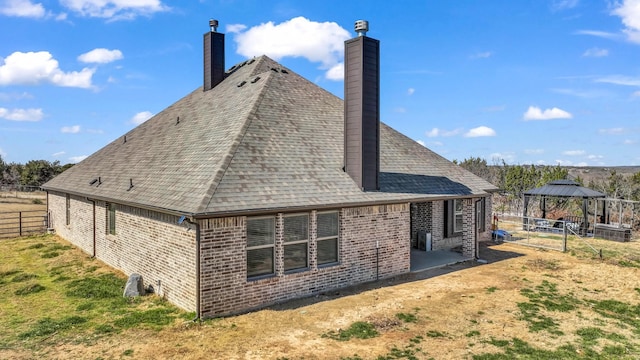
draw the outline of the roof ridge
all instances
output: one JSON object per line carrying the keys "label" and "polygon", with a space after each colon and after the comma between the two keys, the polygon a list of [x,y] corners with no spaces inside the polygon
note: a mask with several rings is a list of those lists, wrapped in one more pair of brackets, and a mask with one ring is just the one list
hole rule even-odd
{"label": "roof ridge", "polygon": [[[255,117],[255,113],[262,102],[264,95],[268,88],[268,83],[274,78],[270,73],[265,80],[265,82],[251,109],[248,113],[242,127],[229,150],[224,156],[224,160],[214,176],[211,184],[203,200],[197,210],[197,213],[201,213],[205,211],[213,199],[217,189],[223,178],[237,151],[245,136],[247,131]],[[251,77],[256,76],[253,73]]]}

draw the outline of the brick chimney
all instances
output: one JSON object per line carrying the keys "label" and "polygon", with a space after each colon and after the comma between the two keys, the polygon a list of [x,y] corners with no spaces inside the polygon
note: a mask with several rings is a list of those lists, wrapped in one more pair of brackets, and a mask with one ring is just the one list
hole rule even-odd
{"label": "brick chimney", "polygon": [[213,19],[209,21],[210,31],[204,34],[204,48],[204,82],[203,91],[207,91],[213,88],[224,80],[225,70],[224,36],[224,34],[218,32],[217,33],[218,21]]}
{"label": "brick chimney", "polygon": [[363,20],[355,21],[355,29],[358,34],[355,38],[345,41],[344,108],[344,156],[345,170],[363,191],[374,191],[379,190],[380,152],[379,77],[379,40],[365,36],[368,29],[368,22]]}

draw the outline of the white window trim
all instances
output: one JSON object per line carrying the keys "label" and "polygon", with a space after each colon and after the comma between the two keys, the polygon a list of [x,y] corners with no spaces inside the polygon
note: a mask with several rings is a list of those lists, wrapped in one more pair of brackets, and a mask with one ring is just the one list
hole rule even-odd
{"label": "white window trim", "polygon": [[[453,232],[455,233],[459,233],[463,232],[464,222],[464,200],[462,199],[454,199],[453,206]],[[457,217],[460,216],[462,220],[462,223],[460,224],[461,228],[457,228]],[[461,210],[457,211],[457,202],[461,202]]]}

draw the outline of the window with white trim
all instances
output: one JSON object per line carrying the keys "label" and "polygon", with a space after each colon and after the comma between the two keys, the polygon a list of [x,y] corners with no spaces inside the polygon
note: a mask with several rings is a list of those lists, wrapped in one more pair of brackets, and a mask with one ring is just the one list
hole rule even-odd
{"label": "window with white trim", "polygon": [[275,216],[263,217],[247,218],[247,278],[274,274],[275,270],[274,264],[275,260]]}
{"label": "window with white trim", "polygon": [[284,270],[287,271],[308,268],[308,254],[309,232],[309,214],[293,214],[283,216],[283,236]]}
{"label": "window with white trim", "polygon": [[461,199],[455,199],[454,202],[454,220],[453,225],[454,225],[453,229],[454,233],[461,233],[463,230],[463,200]]}
{"label": "window with white trim", "polygon": [[333,211],[329,212],[317,212],[317,265],[322,265],[334,263],[337,263],[339,259],[338,255],[339,216],[338,211]]}

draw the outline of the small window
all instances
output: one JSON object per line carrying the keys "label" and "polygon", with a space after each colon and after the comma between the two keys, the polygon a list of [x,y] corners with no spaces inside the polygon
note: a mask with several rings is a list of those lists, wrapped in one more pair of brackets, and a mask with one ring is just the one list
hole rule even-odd
{"label": "small window", "polygon": [[454,230],[453,228],[454,233],[461,233],[463,230],[463,200],[461,199],[455,199],[454,202]]}
{"label": "small window", "polygon": [[71,203],[70,194],[66,194],[66,198],[65,207],[66,213],[65,217],[66,221],[66,225],[70,225],[71,212],[70,205],[71,207]]}
{"label": "small window", "polygon": [[108,221],[107,219],[108,225],[108,232],[111,236],[116,234],[116,208],[115,204],[109,203],[108,206]]}
{"label": "small window", "polygon": [[285,215],[283,221],[284,228],[283,232],[284,238],[284,270],[287,271],[308,268],[308,238],[309,218],[308,214],[298,214],[294,215]]}
{"label": "small window", "polygon": [[338,211],[333,211],[331,212],[319,212],[317,215],[317,264],[322,265],[326,264],[337,263],[339,259],[338,246],[339,222]]}
{"label": "small window", "polygon": [[486,215],[485,208],[486,198],[482,198],[481,200],[476,203],[476,223],[477,231],[480,232],[484,232],[485,230],[485,221]]}
{"label": "small window", "polygon": [[265,275],[274,274],[275,222],[275,217],[263,217],[259,218],[247,218],[247,277],[253,277]]}

